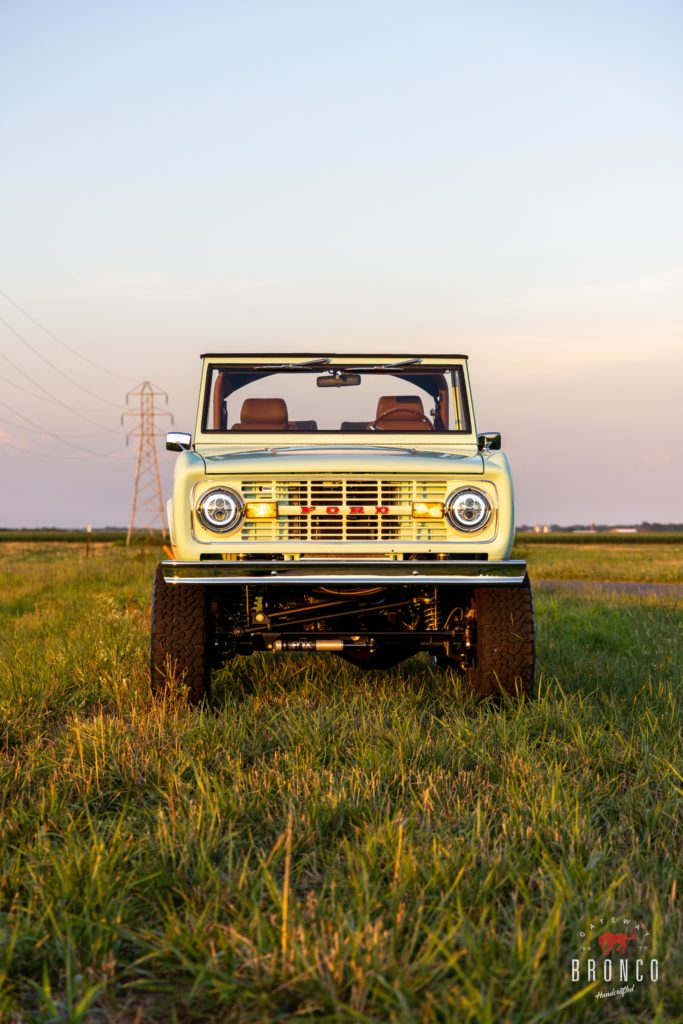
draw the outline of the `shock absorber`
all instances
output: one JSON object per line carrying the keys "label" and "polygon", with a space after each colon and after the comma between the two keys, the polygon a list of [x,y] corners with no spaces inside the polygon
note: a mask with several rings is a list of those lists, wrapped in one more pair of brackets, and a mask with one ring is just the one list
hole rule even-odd
{"label": "shock absorber", "polygon": [[356,637],[347,639],[339,638],[314,638],[278,639],[266,645],[267,649],[275,653],[296,652],[307,652],[324,651],[340,653],[347,650],[364,649],[372,645],[371,641]]}
{"label": "shock absorber", "polygon": [[431,596],[425,598],[425,603],[423,612],[425,627],[428,630],[438,630],[440,627],[440,613],[439,604],[438,587],[434,586]]}

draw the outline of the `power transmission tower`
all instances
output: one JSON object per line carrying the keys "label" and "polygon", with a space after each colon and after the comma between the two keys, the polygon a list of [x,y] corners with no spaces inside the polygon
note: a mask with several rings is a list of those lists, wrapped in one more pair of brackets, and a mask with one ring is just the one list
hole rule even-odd
{"label": "power transmission tower", "polygon": [[168,415],[173,424],[173,417],[171,413],[156,408],[156,399],[163,397],[168,404],[168,393],[157,389],[147,380],[126,394],[126,405],[131,399],[139,398],[138,409],[121,414],[122,425],[125,417],[139,417],[139,423],[127,434],[127,445],[131,437],[138,437],[138,452],[136,474],[126,543],[130,544],[133,529],[150,530],[158,529],[159,521],[164,541],[167,535],[165,515],[159,473],[156,438],[163,435],[157,428],[157,419]]}

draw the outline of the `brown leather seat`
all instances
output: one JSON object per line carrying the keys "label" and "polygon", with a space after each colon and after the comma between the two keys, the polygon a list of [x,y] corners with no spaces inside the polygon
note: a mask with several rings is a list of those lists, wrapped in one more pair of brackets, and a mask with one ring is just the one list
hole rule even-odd
{"label": "brown leather seat", "polygon": [[425,416],[423,404],[419,396],[407,395],[409,396],[382,396],[378,402],[376,417],[376,429],[380,430],[413,431],[424,431],[433,430],[433,426]]}
{"label": "brown leather seat", "polygon": [[350,432],[365,432],[368,428],[368,421],[342,421],[340,427],[341,431]]}
{"label": "brown leather seat", "polygon": [[312,432],[316,432],[318,429],[317,421],[313,420],[301,420],[297,421],[289,421],[289,431]]}
{"label": "brown leather seat", "polygon": [[240,422],[230,428],[234,431],[288,431],[288,414],[285,400],[278,398],[252,398],[244,401],[241,411]]}

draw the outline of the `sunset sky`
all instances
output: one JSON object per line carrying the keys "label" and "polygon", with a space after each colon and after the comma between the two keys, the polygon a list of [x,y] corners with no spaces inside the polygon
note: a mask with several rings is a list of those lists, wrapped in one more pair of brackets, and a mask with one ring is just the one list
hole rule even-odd
{"label": "sunset sky", "polygon": [[[155,2],[104,4],[8,0],[0,5],[0,190],[0,420],[1,526],[126,525],[135,465],[119,421],[127,389],[148,378],[167,392],[177,429],[193,429],[201,351],[468,352],[479,428],[500,430],[515,473],[519,522],[531,523],[683,521],[682,389],[683,381],[683,5],[673,2],[480,3],[440,2]],[[175,457],[160,453],[166,487]]]}

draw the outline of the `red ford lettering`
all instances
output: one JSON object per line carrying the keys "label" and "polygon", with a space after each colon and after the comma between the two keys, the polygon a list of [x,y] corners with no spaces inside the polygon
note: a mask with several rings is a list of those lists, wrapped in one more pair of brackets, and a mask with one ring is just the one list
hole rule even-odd
{"label": "red ford lettering", "polygon": [[[349,515],[387,515],[391,514],[391,510],[390,506],[349,506],[344,512]],[[343,514],[340,506],[299,506],[300,514],[305,515],[310,514],[325,515],[338,515]]]}

